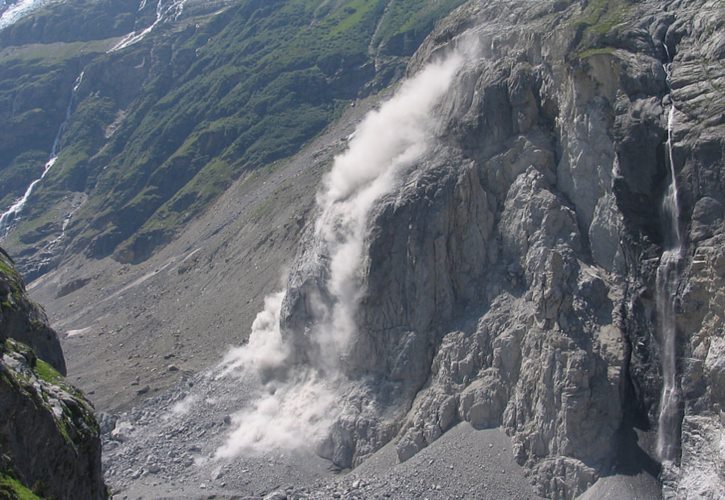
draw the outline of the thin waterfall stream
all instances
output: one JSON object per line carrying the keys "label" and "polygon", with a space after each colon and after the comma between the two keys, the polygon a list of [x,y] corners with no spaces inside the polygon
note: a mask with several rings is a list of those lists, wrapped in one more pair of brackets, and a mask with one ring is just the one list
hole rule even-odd
{"label": "thin waterfall stream", "polygon": [[[682,258],[682,239],[679,226],[679,216],[680,212],[677,181],[673,151],[673,130],[676,108],[670,91],[671,104],[668,112],[667,129],[667,160],[669,168],[669,183],[662,202],[661,212],[664,225],[663,253],[656,274],[656,291],[657,327],[661,342],[662,390],[660,401],[656,452],[662,462],[675,462],[679,447],[679,410],[680,394],[677,378],[676,353],[677,345],[676,300],[680,279],[680,265]],[[670,74],[669,62],[664,66],[669,87]],[[669,51],[665,48],[669,60]]]}
{"label": "thin waterfall stream", "polygon": [[7,210],[0,217],[0,238],[4,237],[9,229],[12,223],[16,221],[37,184],[44,178],[55,164],[60,152],[60,141],[66,129],[74,108],[77,92],[82,82],[84,75],[83,70],[76,79],[71,94],[66,110],[65,116],[54,138],[49,158],[45,164],[44,169],[40,177],[32,182],[21,197]]}
{"label": "thin waterfall stream", "polygon": [[[159,0],[156,7],[156,16],[153,23],[141,31],[134,31],[128,34],[124,37],[114,46],[107,51],[110,53],[115,52],[130,46],[142,40],[161,23],[169,19],[176,20],[182,13],[187,0],[171,0],[169,3],[164,0]],[[146,5],[146,0],[142,0],[138,10],[140,11],[144,9]]]}

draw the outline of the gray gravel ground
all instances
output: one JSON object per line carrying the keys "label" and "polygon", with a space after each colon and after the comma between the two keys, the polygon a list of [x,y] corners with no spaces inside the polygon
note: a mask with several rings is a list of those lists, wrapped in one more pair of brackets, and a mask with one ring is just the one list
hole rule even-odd
{"label": "gray gravel ground", "polygon": [[360,489],[359,498],[415,498],[446,499],[459,498],[494,499],[513,498],[518,499],[537,498],[524,475],[524,470],[514,462],[509,438],[499,429],[474,430],[468,423],[461,423],[431,445],[406,462],[398,465],[393,447],[389,444],[368,461],[340,481],[344,488],[354,492],[350,487],[357,481],[366,486]]}
{"label": "gray gravel ground", "polygon": [[[336,470],[331,463],[318,457],[310,450],[272,450],[262,455],[248,455],[229,460],[213,459],[215,450],[222,444],[231,428],[228,417],[244,405],[244,396],[249,391],[233,378],[217,380],[203,374],[192,378],[165,394],[151,398],[138,407],[117,417],[104,416],[102,423],[104,430],[104,464],[106,477],[115,498],[306,498],[315,499],[338,498],[429,498],[523,499],[536,497],[524,476],[524,470],[513,462],[509,438],[499,429],[475,430],[467,424],[460,424],[432,445],[405,463],[398,464],[393,445],[388,445],[352,472]],[[186,405],[186,412],[178,411]]]}
{"label": "gray gravel ground", "polygon": [[630,476],[622,475],[615,475],[600,478],[597,482],[582,495],[577,500],[657,500],[662,498],[662,488],[657,479],[646,473],[642,472],[638,474]]}

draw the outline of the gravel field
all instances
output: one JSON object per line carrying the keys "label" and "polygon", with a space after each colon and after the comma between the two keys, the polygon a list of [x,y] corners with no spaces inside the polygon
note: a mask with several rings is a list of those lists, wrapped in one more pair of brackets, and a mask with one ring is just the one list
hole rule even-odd
{"label": "gravel field", "polygon": [[510,498],[537,498],[524,476],[524,470],[513,461],[509,438],[499,429],[476,430],[466,423],[460,424],[407,462],[398,463],[393,445],[386,446],[353,471],[339,471],[329,462],[318,457],[310,450],[272,450],[262,455],[245,455],[232,459],[214,459],[215,452],[231,429],[230,416],[244,405],[245,388],[234,378],[215,379],[207,373],[190,379],[166,394],[149,399],[142,405],[117,417],[105,416],[102,420],[104,431],[104,465],[107,479],[115,498],[350,498],[470,498],[487,499]]}

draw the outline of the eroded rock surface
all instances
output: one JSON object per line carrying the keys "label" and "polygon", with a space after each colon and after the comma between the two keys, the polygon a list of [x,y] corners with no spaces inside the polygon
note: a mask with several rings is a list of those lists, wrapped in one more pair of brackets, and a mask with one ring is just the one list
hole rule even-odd
{"label": "eroded rock surface", "polygon": [[63,356],[56,334],[48,325],[42,310],[26,297],[24,285],[6,254],[0,248],[0,284],[2,291],[0,310],[0,496],[7,498],[34,498],[31,493],[44,498],[72,499],[79,498],[95,499],[108,497],[101,470],[101,452],[100,433],[91,404],[79,391],[65,383],[60,371],[65,371]]}
{"label": "eroded rock surface", "polygon": [[[717,443],[722,432],[723,364],[722,238],[725,195],[722,154],[725,143],[721,90],[725,84],[723,14],[716,2],[506,2],[470,2],[447,18],[420,49],[409,71],[458,45],[477,47],[437,112],[442,121],[438,144],[400,183],[402,187],[375,208],[367,237],[363,284],[365,292],[356,317],[359,328],[344,369],[356,388],[346,398],[347,409],[333,428],[327,452],[341,466],[357,465],[396,435],[399,459],[406,460],[461,420],[480,428],[502,426],[512,438],[516,460],[527,467],[539,495],[569,499],[583,492],[602,475],[618,472],[632,455],[646,458],[637,465],[656,475],[659,469],[647,438],[638,443],[634,430],[656,433],[662,379],[661,368],[662,344],[654,296],[658,263],[664,251],[668,221],[660,208],[674,170],[680,211],[677,223],[683,235],[682,274],[677,286],[677,376],[683,394],[681,456],[662,473],[666,494],[714,497],[724,491],[723,458]],[[298,314],[320,286],[304,264],[292,277],[285,310],[289,334],[304,336]]]}

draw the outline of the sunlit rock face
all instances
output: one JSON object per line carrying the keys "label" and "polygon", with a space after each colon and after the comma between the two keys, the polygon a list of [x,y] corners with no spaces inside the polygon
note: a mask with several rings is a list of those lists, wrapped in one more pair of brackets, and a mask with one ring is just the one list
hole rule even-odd
{"label": "sunlit rock face", "polygon": [[[280,336],[290,349],[290,364],[313,367],[317,377],[337,376],[338,410],[319,449],[341,466],[355,465],[394,438],[400,460],[408,459],[460,420],[478,427],[502,426],[512,438],[517,461],[528,468],[540,495],[572,498],[634,456],[647,457],[643,466],[655,474],[663,460],[665,489],[681,496],[722,487],[722,461],[717,444],[703,446],[701,435],[722,433],[722,299],[718,284],[723,277],[722,156],[725,131],[721,115],[706,103],[715,101],[724,77],[719,69],[725,51],[723,38],[714,27],[723,18],[714,2],[645,5],[622,3],[601,6],[562,2],[471,2],[447,18],[421,47],[408,71],[412,77],[458,49],[464,58],[449,87],[435,104],[435,124],[420,155],[395,174],[395,184],[366,210],[361,251],[354,255],[355,272],[346,277],[353,292],[335,283],[334,255],[319,245],[319,224],[310,227],[280,306]],[[677,279],[671,284],[674,324],[674,379],[682,402],[675,407],[670,458],[657,457],[649,437],[657,435],[663,385],[664,335],[656,294],[658,267],[671,246],[666,235],[674,226],[681,231]],[[324,359],[337,356],[333,368],[320,363],[313,332],[345,297],[354,299],[347,318],[355,326],[350,336]],[[660,209],[674,185],[677,211]],[[638,442],[635,431],[652,431]]]}

